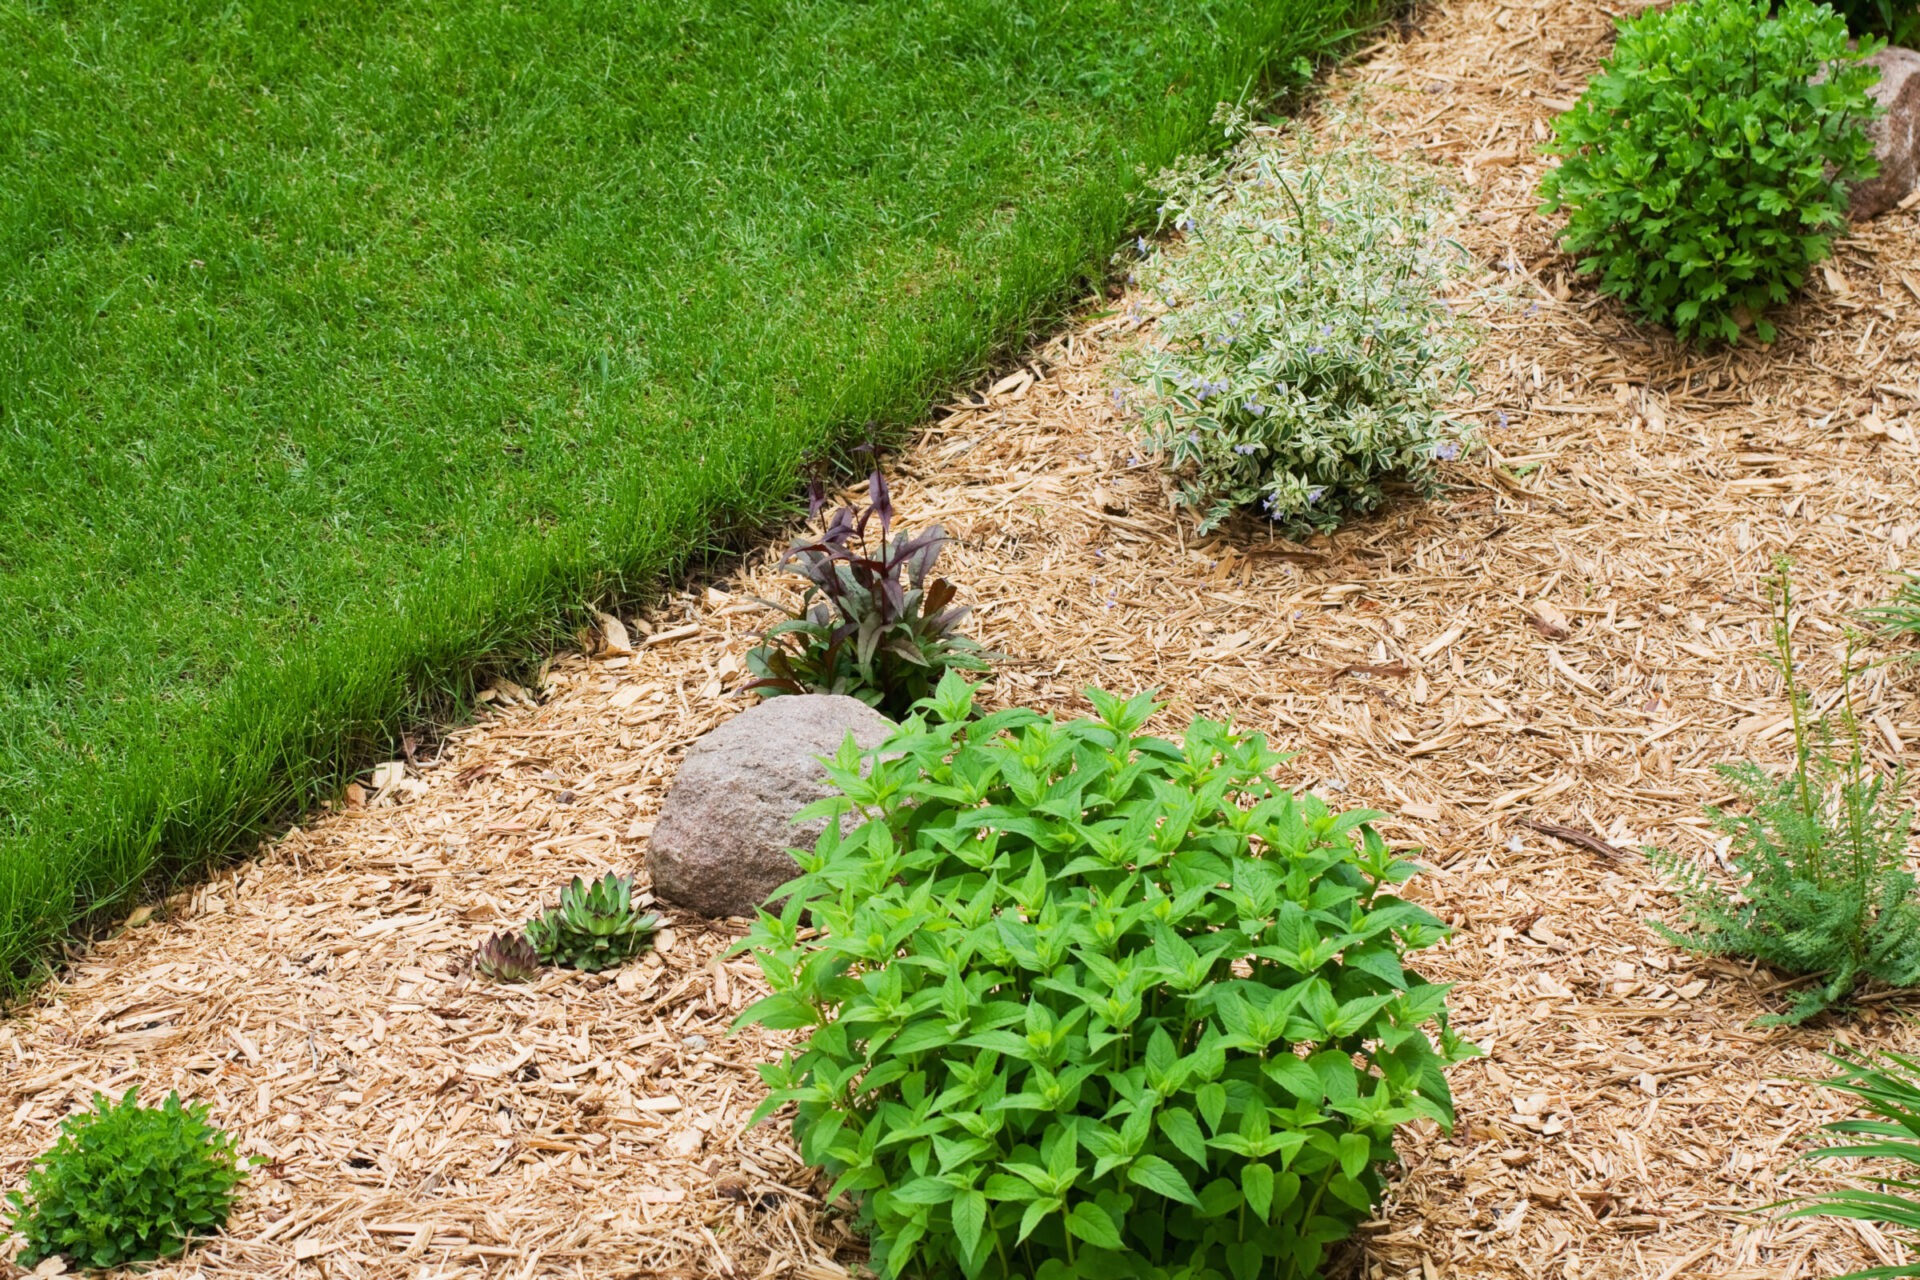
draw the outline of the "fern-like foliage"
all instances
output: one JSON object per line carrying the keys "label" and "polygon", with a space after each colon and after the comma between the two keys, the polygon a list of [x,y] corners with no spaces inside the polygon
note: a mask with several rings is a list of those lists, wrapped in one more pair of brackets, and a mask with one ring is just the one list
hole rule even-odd
{"label": "fern-like foliage", "polygon": [[1679,897],[1688,927],[1678,930],[1653,922],[1652,927],[1676,944],[1700,953],[1754,958],[1784,973],[1818,975],[1819,981],[1799,994],[1787,1013],[1760,1022],[1796,1024],[1845,999],[1864,979],[1904,987],[1920,982],[1920,904],[1915,901],[1916,878],[1906,867],[1912,811],[1903,806],[1904,774],[1881,772],[1867,759],[1849,688],[1838,717],[1811,722],[1795,673],[1787,627],[1792,595],[1784,564],[1776,577],[1775,657],[1784,674],[1793,715],[1796,752],[1794,766],[1778,780],[1752,762],[1723,766],[1718,771],[1745,803],[1744,813],[1708,807],[1713,828],[1729,838],[1737,885],[1728,885],[1671,851],[1649,849],[1648,856]]}

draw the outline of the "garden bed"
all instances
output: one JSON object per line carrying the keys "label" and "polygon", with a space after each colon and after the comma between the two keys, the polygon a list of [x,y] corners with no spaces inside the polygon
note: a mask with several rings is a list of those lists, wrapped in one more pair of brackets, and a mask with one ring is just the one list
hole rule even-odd
{"label": "garden bed", "polygon": [[[1419,967],[1455,987],[1455,1027],[1490,1051],[1453,1072],[1458,1131],[1414,1136],[1390,1202],[1360,1240],[1360,1275],[1810,1278],[1898,1256],[1870,1227],[1825,1220],[1778,1225],[1742,1214],[1810,1181],[1792,1161],[1800,1139],[1842,1105],[1805,1084],[1831,1040],[1920,1050],[1905,999],[1869,997],[1853,1017],[1779,1031],[1749,1025],[1786,1002],[1773,977],[1675,951],[1642,923],[1671,905],[1637,848],[1710,849],[1700,806],[1724,796],[1715,763],[1785,759],[1787,710],[1764,659],[1771,561],[1791,553],[1804,609],[1795,635],[1817,697],[1830,693],[1846,613],[1880,598],[1920,529],[1919,242],[1913,213],[1894,214],[1847,239],[1772,349],[1701,355],[1642,334],[1574,283],[1533,207],[1540,129],[1576,93],[1606,44],[1608,10],[1585,1],[1530,7],[1476,0],[1435,9],[1353,71],[1381,148],[1454,166],[1466,183],[1468,248],[1515,285],[1478,358],[1483,449],[1442,469],[1449,491],[1301,546],[1241,527],[1202,539],[1176,522],[1111,402],[1109,358],[1134,338],[1126,307],[1102,302],[991,385],[939,414],[891,466],[903,519],[944,522],[958,539],[942,566],[980,608],[972,633],[1007,655],[989,700],[1077,713],[1080,687],[1161,687],[1170,725],[1195,712],[1229,716],[1296,752],[1288,781],[1388,813],[1384,834],[1425,850],[1415,893],[1459,931]],[[743,655],[783,586],[764,555],[724,582],[680,594],[631,627],[632,654],[557,659],[537,696],[501,685],[487,716],[245,865],[95,948],[0,1036],[0,1182],[9,1183],[91,1089],[181,1089],[265,1159],[226,1235],[156,1274],[836,1276],[861,1258],[777,1124],[747,1128],[770,1038],[725,1030],[756,989],[750,960],[722,958],[740,930],[676,917],[653,958],[604,977],[554,974],[525,989],[471,982],[460,967],[486,932],[521,920],[569,874],[635,868],[679,752],[742,705]],[[1902,668],[1879,668],[1858,686],[1876,752],[1909,762],[1920,739],[1920,685]]]}

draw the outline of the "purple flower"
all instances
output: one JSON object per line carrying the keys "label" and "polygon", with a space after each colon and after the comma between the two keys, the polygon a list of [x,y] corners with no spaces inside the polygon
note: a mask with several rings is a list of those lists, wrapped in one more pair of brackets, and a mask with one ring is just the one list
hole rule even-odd
{"label": "purple flower", "polygon": [[1140,255],[1145,256],[1149,251],[1149,247],[1148,243],[1143,236],[1137,237],[1136,244],[1137,250]]}
{"label": "purple flower", "polygon": [[1259,446],[1255,444],[1247,443],[1233,446],[1233,451],[1242,456],[1250,456],[1254,454],[1258,451]]}
{"label": "purple flower", "polygon": [[1195,223],[1191,216],[1183,216],[1176,224],[1179,230],[1185,233],[1189,233],[1194,229]]}
{"label": "purple flower", "polygon": [[1266,407],[1255,398],[1250,398],[1242,404],[1244,410],[1257,417],[1265,415]]}
{"label": "purple flower", "polygon": [[1509,423],[1508,416],[1504,410],[1497,410],[1498,426],[1502,429],[1508,428]]}
{"label": "purple flower", "polygon": [[1307,494],[1307,500],[1309,504],[1317,504],[1321,499],[1325,491],[1323,488],[1319,487],[1310,488]]}
{"label": "purple flower", "polygon": [[1324,354],[1326,350],[1325,346],[1317,345],[1313,345],[1306,349],[1307,354],[1312,355],[1317,355]]}
{"label": "purple flower", "polygon": [[1459,458],[1460,450],[1457,442],[1447,441],[1436,445],[1433,451],[1434,456],[1440,460],[1451,461]]}

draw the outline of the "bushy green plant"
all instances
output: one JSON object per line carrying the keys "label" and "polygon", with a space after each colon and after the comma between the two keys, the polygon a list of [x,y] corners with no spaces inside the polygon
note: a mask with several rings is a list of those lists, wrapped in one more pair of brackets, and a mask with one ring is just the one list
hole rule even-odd
{"label": "bushy green plant", "polygon": [[1562,160],[1542,180],[1543,211],[1569,214],[1561,239],[1585,272],[1598,272],[1601,292],[1619,297],[1640,316],[1688,338],[1736,341],[1749,320],[1762,341],[1773,341],[1775,329],[1760,313],[1801,289],[1809,267],[1828,255],[1831,236],[1846,223],[1849,185],[1878,172],[1864,128],[1874,109],[1867,91],[1879,74],[1849,48],[1845,22],[1815,0],[1782,0],[1777,17],[1769,17],[1769,0],[1686,0],[1619,23],[1615,48],[1574,108],[1557,118],[1549,150]]}
{"label": "bushy green plant", "polygon": [[1304,130],[1251,136],[1221,167],[1190,164],[1160,175],[1168,197],[1161,216],[1185,233],[1182,245],[1149,255],[1137,270],[1141,284],[1163,309],[1145,346],[1121,363],[1134,388],[1121,394],[1143,413],[1147,445],[1159,453],[1177,482],[1174,503],[1197,512],[1204,532],[1243,508],[1266,516],[1291,532],[1328,529],[1380,505],[1389,479],[1429,489],[1436,459],[1457,456],[1463,429],[1442,406],[1467,384],[1472,329],[1444,298],[1463,254],[1447,236],[1451,206],[1424,171],[1379,161],[1361,138],[1351,138],[1320,152]]}
{"label": "bushy green plant", "polygon": [[104,1268],[165,1258],[180,1252],[191,1238],[218,1231],[225,1223],[246,1170],[235,1154],[232,1137],[207,1123],[205,1104],[183,1105],[173,1093],[158,1107],[140,1106],[136,1089],[129,1089],[117,1103],[96,1092],[91,1110],[67,1117],[55,1144],[26,1176],[24,1189],[9,1194],[13,1230],[26,1241],[18,1262],[26,1268],[59,1254],[78,1267]]}
{"label": "bushy green plant", "polygon": [[[1304,1277],[1374,1209],[1397,1127],[1422,1118],[1449,1125],[1453,1112],[1443,1068],[1467,1050],[1447,1028],[1444,991],[1404,969],[1402,954],[1443,938],[1441,923],[1391,890],[1416,870],[1392,855],[1364,811],[1333,815],[1316,799],[1280,792],[1267,775],[1281,759],[1263,740],[1196,718],[1180,744],[1140,733],[1154,706],[1089,690],[1099,718],[1064,723],[1018,708],[973,718],[972,688],[950,672],[929,704],[870,756],[848,743],[828,770],[839,793],[806,811],[830,819],[778,915],[764,911],[747,941],[773,991],[740,1021],[808,1032],[799,1049],[761,1071],[772,1091],[757,1116],[792,1102],[800,1151],[855,1197],[879,1273],[1008,1277]],[[840,816],[866,819],[842,836]]]}
{"label": "bushy green plant", "polygon": [[610,872],[592,883],[575,876],[562,894],[559,903],[526,923],[525,939],[541,962],[593,972],[619,966],[646,948],[660,925],[658,915],[639,913],[631,902],[633,879]]}
{"label": "bushy green plant", "polygon": [[[1720,767],[1720,774],[1747,803],[1746,813],[1707,809],[1714,828],[1729,837],[1738,884],[1723,884],[1689,860],[1655,848],[1648,855],[1675,888],[1690,927],[1682,932],[1657,923],[1652,926],[1671,941],[1700,953],[1752,957],[1789,974],[1818,975],[1819,980],[1800,994],[1787,1013],[1761,1022],[1797,1024],[1845,998],[1864,978],[1904,987],[1920,981],[1920,909],[1907,859],[1912,811],[1901,806],[1904,774],[1884,775],[1867,759],[1849,688],[1836,728],[1830,721],[1812,722],[1796,675],[1789,628],[1792,596],[1784,563],[1775,578],[1775,661],[1785,681],[1794,728],[1795,764],[1778,780],[1752,762]],[[1836,751],[1836,737],[1847,743],[1843,754]]]}
{"label": "bushy green plant", "polygon": [[[916,535],[890,536],[894,509],[884,475],[877,469],[870,474],[867,507],[838,507],[820,535],[797,542],[782,561],[807,583],[801,604],[791,617],[768,628],[746,660],[756,679],[746,687],[764,694],[832,693],[852,696],[897,719],[931,691],[946,670],[986,671],[988,654],[955,630],[970,609],[953,604],[957,589],[945,578],[929,578],[949,535],[937,524]],[[826,501],[818,483],[811,490],[810,517],[818,519]],[[878,540],[868,543],[868,529],[877,521]]]}
{"label": "bushy green plant", "polygon": [[523,933],[493,933],[476,950],[473,962],[474,969],[483,976],[497,982],[519,982],[531,979],[538,971],[539,955]]}
{"label": "bushy green plant", "polygon": [[[1851,1141],[1809,1151],[1805,1157],[1812,1160],[1859,1159],[1894,1161],[1920,1171],[1920,1061],[1891,1052],[1859,1060],[1828,1056],[1842,1069],[1839,1075],[1820,1082],[1827,1088],[1859,1097],[1877,1119],[1851,1119],[1822,1126],[1824,1132],[1847,1136]],[[1896,1227],[1920,1237],[1920,1174],[1904,1178],[1870,1173],[1867,1187],[1847,1187],[1774,1206],[1787,1208],[1784,1218],[1825,1216],[1855,1219]],[[1920,1277],[1920,1261],[1848,1273],[1836,1280],[1891,1280],[1896,1277]]]}

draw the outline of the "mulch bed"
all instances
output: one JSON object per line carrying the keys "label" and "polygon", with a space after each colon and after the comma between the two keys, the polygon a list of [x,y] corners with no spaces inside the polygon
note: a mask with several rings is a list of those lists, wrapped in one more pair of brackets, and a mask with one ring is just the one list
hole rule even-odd
{"label": "mulch bed", "polygon": [[[1786,1002],[1778,978],[1674,951],[1643,924],[1671,909],[1639,846],[1719,857],[1700,805],[1725,797],[1715,763],[1786,758],[1786,708],[1765,658],[1770,564],[1790,553],[1803,605],[1794,631],[1813,686],[1831,695],[1847,613],[1882,597],[1919,529],[1920,246],[1913,212],[1893,214],[1850,237],[1768,351],[1688,352],[1638,330],[1575,281],[1533,208],[1544,122],[1576,95],[1610,38],[1608,6],[1466,0],[1432,9],[1346,74],[1383,152],[1451,167],[1467,207],[1465,241],[1513,299],[1490,313],[1473,416],[1484,447],[1444,471],[1448,492],[1302,546],[1249,526],[1201,538],[1177,521],[1111,401],[1110,355],[1138,337],[1128,309],[1104,301],[1001,378],[935,417],[892,465],[901,516],[957,534],[944,567],[979,607],[973,633],[1009,656],[989,700],[1082,714],[1081,687],[1161,688],[1168,721],[1223,714],[1295,751],[1290,780],[1339,804],[1383,809],[1386,835],[1424,851],[1415,891],[1459,930],[1422,968],[1455,984],[1455,1025],[1489,1052],[1455,1072],[1459,1129],[1410,1135],[1403,1176],[1352,1261],[1368,1277],[1812,1277],[1904,1256],[1869,1226],[1826,1221],[1783,1224],[1743,1212],[1814,1183],[1795,1151],[1842,1104],[1803,1083],[1832,1042],[1920,1049],[1907,996],[1874,994],[1853,1015],[1790,1031],[1749,1025]],[[743,656],[784,585],[768,550],[720,585],[677,594],[598,651],[556,659],[536,692],[500,685],[486,717],[446,739],[435,759],[386,766],[341,807],[96,946],[0,1037],[0,1184],[10,1184],[94,1089],[192,1095],[264,1159],[227,1234],[153,1275],[841,1276],[863,1256],[776,1122],[747,1128],[772,1038],[726,1029],[757,989],[751,961],[723,958],[742,927],[676,917],[654,955],[616,975],[555,974],[523,989],[471,980],[464,961],[489,930],[518,924],[572,874],[639,867],[653,814],[684,747],[742,706]],[[1889,665],[1856,684],[1878,753],[1909,762],[1920,736],[1916,675]]]}

